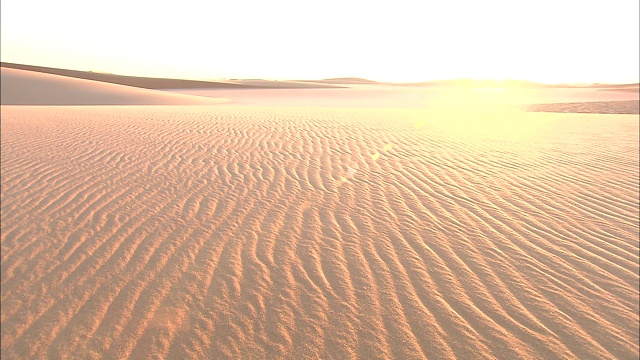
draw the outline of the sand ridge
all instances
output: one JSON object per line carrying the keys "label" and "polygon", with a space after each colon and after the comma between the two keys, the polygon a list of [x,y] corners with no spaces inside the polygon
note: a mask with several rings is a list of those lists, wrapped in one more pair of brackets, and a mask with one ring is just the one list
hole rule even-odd
{"label": "sand ridge", "polygon": [[577,113],[613,114],[640,114],[640,100],[627,100],[625,101],[605,101],[583,102],[563,103],[541,104],[530,105],[528,108],[529,111],[540,112]]}
{"label": "sand ridge", "polygon": [[447,110],[460,111],[472,111],[519,110],[541,112],[563,112],[617,114],[638,114],[640,109],[637,93],[625,92],[608,92],[590,88],[560,88],[542,89],[530,88],[502,89],[480,88],[430,87],[408,87],[362,84],[355,84],[346,89],[239,89],[230,91],[217,89],[176,89],[172,91],[184,94],[217,97],[227,97],[233,100],[233,104],[240,106],[281,106],[338,108],[387,108]]}
{"label": "sand ridge", "polygon": [[215,98],[173,93],[94,81],[39,72],[1,67],[0,97],[0,104],[5,105],[215,105],[229,102],[230,100],[222,98]]}
{"label": "sand ridge", "polygon": [[622,359],[638,357],[638,184],[638,124],[636,116],[518,113],[499,119],[473,112],[449,114],[418,110],[261,107],[10,107],[2,107],[1,349],[3,358],[266,358],[501,358],[581,358]]}
{"label": "sand ridge", "polygon": [[253,80],[236,80],[212,81],[161,78],[130,76],[126,76],[108,73],[62,69],[9,63],[1,62],[0,67],[50,74],[95,81],[149,89],[247,89],[258,88],[262,89],[269,88],[340,88],[343,86],[316,83],[287,81]]}

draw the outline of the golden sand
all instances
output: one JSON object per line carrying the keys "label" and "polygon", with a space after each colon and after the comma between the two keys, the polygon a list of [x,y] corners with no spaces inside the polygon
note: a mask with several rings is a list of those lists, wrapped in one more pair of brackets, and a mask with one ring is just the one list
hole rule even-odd
{"label": "golden sand", "polygon": [[[264,92],[252,93],[230,105],[218,105],[224,100],[169,93],[2,68],[2,104],[20,103],[40,106],[1,106],[1,358],[97,359],[152,358],[189,359],[287,358],[510,359],[637,359],[639,354],[639,124],[637,115],[527,113],[516,109],[456,109],[454,96],[442,107],[429,110],[258,106],[244,106],[241,101],[292,102]],[[345,99],[323,98],[323,104],[346,105]],[[602,104],[583,104],[581,108],[600,111]],[[379,99],[366,96],[359,105],[375,104]],[[619,103],[605,105],[607,111],[621,112]],[[52,104],[133,106],[42,106]],[[151,104],[182,104],[191,106],[135,106]],[[559,111],[552,104],[538,111]],[[474,94],[468,104],[482,104]]]}
{"label": "golden sand", "polygon": [[424,110],[338,109],[223,106],[211,107],[6,107],[2,107],[2,358],[335,358],[576,358],[627,359],[638,357],[638,122],[635,116],[513,113],[513,127],[486,114],[458,113],[455,119]]}

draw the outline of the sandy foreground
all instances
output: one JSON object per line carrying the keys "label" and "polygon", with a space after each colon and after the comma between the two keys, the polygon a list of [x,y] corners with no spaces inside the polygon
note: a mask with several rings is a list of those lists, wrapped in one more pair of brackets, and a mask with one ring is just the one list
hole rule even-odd
{"label": "sandy foreground", "polygon": [[239,358],[558,359],[637,359],[639,342],[639,125],[637,115],[554,114],[513,111],[454,111],[450,109],[387,109],[232,105],[202,106],[1,106],[1,358],[119,359],[126,358],[216,359]]}

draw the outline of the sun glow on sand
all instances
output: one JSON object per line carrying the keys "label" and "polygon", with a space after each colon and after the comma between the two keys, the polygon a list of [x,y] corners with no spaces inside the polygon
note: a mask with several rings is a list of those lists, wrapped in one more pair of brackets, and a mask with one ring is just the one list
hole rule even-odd
{"label": "sun glow on sand", "polygon": [[376,2],[330,0],[312,4],[288,0],[215,2],[193,1],[167,3],[115,0],[97,10],[76,0],[49,1],[6,0],[2,4],[2,60],[8,62],[145,76],[162,76],[184,78],[233,78],[312,79],[346,76],[357,76],[382,81],[420,81],[456,78],[520,79],[544,82],[638,82],[638,2],[634,0],[592,1],[455,1],[429,3],[414,1]]}
{"label": "sun glow on sand", "polygon": [[[0,71],[1,276],[0,357],[10,359],[143,359],[255,359],[394,359],[639,359],[639,135],[637,86],[542,86],[520,81],[463,80],[472,77],[542,81],[635,82],[638,74],[637,2],[612,1],[601,7],[590,2],[441,2],[424,6],[402,1],[384,3],[235,2],[225,3],[113,1],[96,10],[81,2],[2,1],[2,61],[145,76],[307,79],[346,76],[395,81],[459,79],[419,86],[358,82],[334,89],[309,82],[240,81],[203,88],[135,87],[149,80],[130,78],[132,86],[89,80],[121,77],[82,73],[76,78],[1,66]],[[156,78],[154,84],[194,84]],[[268,88],[244,88],[242,84],[275,84]]]}
{"label": "sun glow on sand", "polygon": [[[462,85],[443,91],[431,101],[431,109],[429,113],[429,122],[437,124],[448,132],[465,136],[482,137],[489,135],[499,138],[508,138],[515,141],[533,131],[532,123],[522,105],[526,100],[522,91],[516,87],[475,88]],[[419,121],[414,125],[417,130],[426,125],[427,121]]]}

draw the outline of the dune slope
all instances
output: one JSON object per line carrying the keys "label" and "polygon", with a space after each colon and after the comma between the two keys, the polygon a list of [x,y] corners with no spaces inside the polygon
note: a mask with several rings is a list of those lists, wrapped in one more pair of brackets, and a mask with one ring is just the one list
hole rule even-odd
{"label": "dune slope", "polygon": [[4,62],[0,64],[4,68],[8,68],[57,75],[68,77],[129,86],[150,89],[189,88],[187,89],[201,88],[251,88],[251,86],[247,86],[240,84],[235,84],[227,82],[217,82],[179,79],[157,78],[118,75],[107,73],[63,69],[8,63]]}
{"label": "dune slope", "polygon": [[207,81],[164,78],[141,77],[135,76],[126,76],[107,73],[71,70],[27,65],[1,62],[0,67],[23,70],[58,75],[69,77],[123,85],[149,89],[244,89],[287,88],[341,88],[342,86],[287,81],[253,80],[241,80]]}
{"label": "dune slope", "polygon": [[165,92],[74,78],[37,72],[0,67],[1,75],[0,104],[5,105],[213,105],[228,102],[228,100]]}
{"label": "dune slope", "polygon": [[517,113],[502,121],[472,113],[449,115],[417,110],[220,107],[6,107],[2,109],[1,177],[1,358],[165,358],[180,359],[285,358],[511,359],[516,358],[560,359],[569,358],[630,359],[638,358],[638,139],[637,116]]}

